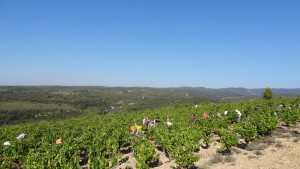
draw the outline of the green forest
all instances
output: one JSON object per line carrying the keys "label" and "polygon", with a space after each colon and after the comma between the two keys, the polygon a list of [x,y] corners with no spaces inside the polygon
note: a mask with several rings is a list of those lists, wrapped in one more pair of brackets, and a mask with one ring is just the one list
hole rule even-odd
{"label": "green forest", "polygon": [[74,117],[94,112],[100,114],[104,114],[118,112],[128,112],[175,105],[180,104],[192,104],[202,102],[209,102],[216,101],[216,99],[194,92],[187,97],[187,91],[169,89],[147,88],[119,88],[97,87],[52,87],[0,87],[0,125],[17,124],[27,122],[31,122],[43,120],[51,120]]}

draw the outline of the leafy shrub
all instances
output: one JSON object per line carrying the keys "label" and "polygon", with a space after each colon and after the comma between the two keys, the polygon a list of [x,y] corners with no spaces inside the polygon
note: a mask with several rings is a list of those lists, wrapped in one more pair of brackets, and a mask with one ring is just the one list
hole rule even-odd
{"label": "leafy shrub", "polygon": [[230,130],[223,129],[222,128],[220,132],[221,136],[221,140],[220,138],[221,146],[222,150],[228,150],[233,146],[237,145],[238,143],[238,138],[236,133]]}
{"label": "leafy shrub", "polygon": [[252,140],[256,139],[258,136],[258,134],[256,128],[253,124],[248,121],[243,121],[240,125],[236,127],[236,131],[241,134],[241,135],[245,140],[247,143]]}
{"label": "leafy shrub", "polygon": [[281,119],[287,126],[291,126],[290,125],[295,123],[296,121],[300,119],[299,116],[300,116],[299,114],[299,110],[285,110],[281,112]]}
{"label": "leafy shrub", "polygon": [[251,121],[253,125],[256,126],[256,131],[257,129],[258,134],[263,136],[266,135],[270,135],[272,132],[276,127],[278,121],[277,120],[275,116],[270,114],[271,113],[266,113],[258,114],[258,113],[254,115],[249,119],[250,123]]}

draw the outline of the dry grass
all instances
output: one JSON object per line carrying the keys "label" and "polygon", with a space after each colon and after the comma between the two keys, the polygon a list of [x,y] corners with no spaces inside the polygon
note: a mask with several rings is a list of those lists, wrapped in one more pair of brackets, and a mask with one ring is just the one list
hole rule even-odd
{"label": "dry grass", "polygon": [[231,150],[236,154],[241,154],[242,152],[240,149],[236,148],[232,148]]}
{"label": "dry grass", "polygon": [[256,150],[260,151],[268,147],[269,146],[265,143],[260,143],[263,142],[258,140],[256,141],[255,141],[249,144],[246,148],[246,150],[251,151],[255,151]]}
{"label": "dry grass", "polygon": [[281,141],[279,143],[278,141],[275,145],[275,147],[279,148],[283,148],[284,146]]}
{"label": "dry grass", "polygon": [[300,141],[300,138],[298,137],[296,138],[292,141],[296,142]]}
{"label": "dry grass", "polygon": [[227,156],[224,158],[224,162],[229,163],[235,162],[237,160],[231,156]]}
{"label": "dry grass", "polygon": [[255,151],[254,154],[259,155],[263,155],[263,152],[261,151]]}
{"label": "dry grass", "polygon": [[290,134],[294,137],[296,137],[300,138],[300,134],[299,131],[294,131]]}
{"label": "dry grass", "polygon": [[258,157],[259,156],[250,155],[249,154],[248,159],[257,159]]}
{"label": "dry grass", "polygon": [[215,164],[222,163],[223,162],[223,158],[221,154],[215,154],[217,155],[213,157],[210,161],[210,163]]}
{"label": "dry grass", "polygon": [[264,144],[265,143],[268,145],[274,144],[276,141],[274,137],[268,137],[264,140]]}
{"label": "dry grass", "polygon": [[229,155],[223,156],[225,155],[217,154],[208,162],[212,164],[225,163],[232,163],[236,161],[236,159]]}

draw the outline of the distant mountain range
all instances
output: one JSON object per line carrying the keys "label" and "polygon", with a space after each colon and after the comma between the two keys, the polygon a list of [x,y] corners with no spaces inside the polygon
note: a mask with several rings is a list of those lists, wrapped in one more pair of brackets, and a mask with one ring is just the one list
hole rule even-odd
{"label": "distant mountain range", "polygon": [[[250,89],[244,88],[221,88],[217,89],[201,87],[181,87],[177,88],[174,88],[174,90],[181,90],[195,94],[200,94],[203,96],[208,96],[217,100],[222,100],[226,101],[235,100],[241,100],[251,98],[258,98],[262,97],[265,88]],[[279,95],[287,97],[295,97],[300,96],[300,88],[292,89],[278,88],[274,88],[272,89],[274,96],[279,96]]]}
{"label": "distant mountain range", "polygon": [[[254,98],[261,98],[265,89],[265,88],[248,89],[246,88],[220,88],[192,87],[176,87],[164,88],[142,87],[117,87],[95,86],[0,86],[0,89],[10,90],[19,89],[28,90],[32,90],[39,89],[43,91],[41,96],[50,95],[47,97],[55,97],[44,92],[46,91],[59,90],[69,90],[73,89],[75,91],[86,90],[90,93],[96,92],[101,97],[107,94],[110,96],[105,96],[105,98],[115,98],[112,100],[124,99],[131,103],[133,96],[142,96],[152,100],[163,99],[173,103],[175,101],[191,102],[196,102],[205,100],[210,101],[233,101],[249,99]],[[281,88],[272,88],[273,94],[274,96],[295,97],[300,97],[300,88],[291,89]],[[18,100],[23,100],[16,96],[12,97]],[[86,99],[90,100],[90,96]],[[124,93],[121,95],[117,93]],[[1,96],[4,97],[4,101],[6,96]],[[83,97],[81,95],[81,100]],[[40,98],[39,96],[36,100]]]}

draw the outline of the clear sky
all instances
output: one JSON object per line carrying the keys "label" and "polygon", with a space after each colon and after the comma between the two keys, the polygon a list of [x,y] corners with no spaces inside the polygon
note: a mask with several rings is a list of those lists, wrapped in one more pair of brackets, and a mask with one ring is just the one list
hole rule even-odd
{"label": "clear sky", "polygon": [[300,88],[300,0],[151,0],[90,0],[86,1],[64,0],[0,0],[0,85],[65,85],[122,86],[173,87],[185,86],[214,88],[231,87],[262,88],[269,87]]}

